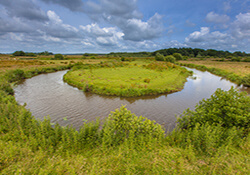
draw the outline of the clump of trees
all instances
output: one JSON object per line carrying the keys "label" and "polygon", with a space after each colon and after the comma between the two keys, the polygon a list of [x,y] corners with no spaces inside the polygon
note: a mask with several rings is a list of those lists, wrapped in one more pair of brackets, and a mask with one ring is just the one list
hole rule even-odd
{"label": "clump of trees", "polygon": [[16,56],[25,56],[25,52],[23,51],[16,51],[11,55]]}
{"label": "clump of trees", "polygon": [[[155,60],[158,61],[164,61],[168,62],[175,63],[176,59],[173,55],[168,55],[164,57],[162,54],[158,53],[157,53],[155,57]],[[180,55],[182,54],[178,55],[178,56],[182,56]]]}
{"label": "clump of trees", "polygon": [[177,53],[181,54],[183,56],[201,58],[207,57],[220,58],[226,58],[230,59],[234,57],[249,57],[250,55],[249,53],[242,52],[238,51],[232,53],[228,51],[226,51],[210,49],[204,50],[206,49],[192,48],[170,48],[166,49],[158,50],[156,51],[151,53],[152,56],[156,56],[157,53],[159,53],[165,56],[169,55],[173,55]]}
{"label": "clump of trees", "polygon": [[21,56],[36,57],[38,55],[42,55],[46,56],[53,55],[53,53],[51,52],[46,51],[42,52],[35,53],[31,52],[25,52],[21,50],[22,51],[16,51],[13,53],[11,54],[14,56]]}
{"label": "clump of trees", "polygon": [[110,52],[112,53],[107,54],[107,56],[116,57],[148,57],[152,56],[151,53],[152,52],[118,52],[114,53],[116,52]]}
{"label": "clump of trees", "polygon": [[63,60],[64,58],[65,57],[61,54],[55,54],[54,56],[54,60]]}
{"label": "clump of trees", "polygon": [[165,61],[168,62],[175,63],[176,59],[174,56],[170,55],[169,55],[165,57]]}
{"label": "clump of trees", "polygon": [[183,60],[183,56],[179,53],[175,53],[174,52],[173,57],[175,57],[176,60]]}
{"label": "clump of trees", "polygon": [[164,56],[162,54],[158,53],[157,53],[155,57],[155,60],[158,61],[165,61]]}

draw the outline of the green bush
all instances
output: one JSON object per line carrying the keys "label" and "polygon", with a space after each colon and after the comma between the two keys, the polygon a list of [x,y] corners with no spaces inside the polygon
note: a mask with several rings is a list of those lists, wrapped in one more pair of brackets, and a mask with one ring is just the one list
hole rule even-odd
{"label": "green bush", "polygon": [[11,55],[16,56],[25,56],[25,52],[23,51],[16,51]]}
{"label": "green bush", "polygon": [[179,53],[174,53],[173,56],[174,56],[176,60],[183,60],[183,56]]}
{"label": "green bush", "polygon": [[174,56],[170,55],[169,55],[165,57],[165,61],[168,62],[175,63],[176,60]]}
{"label": "green bush", "polygon": [[244,76],[242,80],[242,84],[245,86],[246,86],[250,87],[250,74],[249,74],[245,76]]}
{"label": "green bush", "polygon": [[8,82],[12,83],[13,82],[18,81],[25,78],[25,75],[23,70],[17,69],[16,70],[12,70],[7,72],[5,75],[6,79],[7,77]]}
{"label": "green bush", "polygon": [[64,58],[65,57],[61,54],[55,54],[54,57],[55,60],[63,60]]}
{"label": "green bush", "polygon": [[250,62],[250,57],[246,57],[248,58],[245,58],[241,61],[246,62]]}
{"label": "green bush", "polygon": [[4,91],[5,92],[9,95],[14,95],[14,91],[10,84],[9,83],[5,78],[1,78],[0,81],[0,90]]}
{"label": "green bush", "polygon": [[243,128],[249,131],[250,123],[250,97],[244,93],[240,93],[232,87],[229,91],[224,91],[219,89],[208,99],[200,101],[196,108],[194,112],[188,109],[178,118],[178,127],[182,129],[194,128],[197,123],[203,125],[206,123],[212,125],[221,125],[222,127],[229,128],[235,127],[239,128]]}
{"label": "green bush", "polygon": [[145,141],[152,138],[161,139],[164,137],[164,131],[160,125],[142,116],[138,117],[130,111],[125,108],[125,106],[122,106],[119,111],[118,109],[110,114],[103,127],[102,133],[103,139],[103,143],[107,145],[118,145],[127,140],[128,139],[134,142],[138,141],[138,139],[143,139]]}
{"label": "green bush", "polygon": [[231,61],[236,62],[240,62],[241,60],[241,58],[239,57],[233,57],[231,60]]}
{"label": "green bush", "polygon": [[159,53],[156,53],[155,60],[158,61],[164,61],[165,60],[163,55]]}

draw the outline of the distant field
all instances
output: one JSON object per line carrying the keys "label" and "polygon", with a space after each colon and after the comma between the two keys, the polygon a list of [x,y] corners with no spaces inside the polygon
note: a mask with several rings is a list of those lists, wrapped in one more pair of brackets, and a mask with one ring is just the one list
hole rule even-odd
{"label": "distant field", "polygon": [[199,65],[203,65],[209,68],[217,68],[230,72],[232,72],[242,77],[246,75],[250,74],[250,63],[248,62],[222,62],[216,61],[206,60],[204,61],[179,61],[182,63],[194,64]]}
{"label": "distant field", "polygon": [[96,59],[96,60],[91,59],[81,60],[36,60],[38,59],[30,60],[21,60],[7,59],[3,59],[1,60],[0,61],[0,73],[8,70],[17,69],[23,69],[27,70],[40,67],[54,67],[62,65],[62,66],[67,65],[71,63],[72,64],[79,62],[91,64],[96,64],[103,60]]}

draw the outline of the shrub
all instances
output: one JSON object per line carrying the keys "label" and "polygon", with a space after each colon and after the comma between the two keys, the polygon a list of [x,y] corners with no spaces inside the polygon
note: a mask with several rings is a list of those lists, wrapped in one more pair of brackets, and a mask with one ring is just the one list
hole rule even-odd
{"label": "shrub", "polygon": [[145,78],[147,79],[144,79],[145,84],[146,83],[150,83],[150,79],[149,78]]}
{"label": "shrub", "polygon": [[142,116],[138,117],[130,111],[125,108],[125,106],[122,106],[119,111],[118,109],[111,113],[108,118],[105,122],[102,132],[103,140],[104,144],[109,145],[117,145],[123,142],[127,139],[131,139],[131,140],[136,142],[136,139],[140,139],[144,138],[144,141],[148,140],[145,138],[153,138],[160,139],[164,137],[164,131],[160,125]]}
{"label": "shrub", "polygon": [[165,57],[165,61],[173,63],[176,61],[175,57],[171,55],[169,55]]}
{"label": "shrub", "polygon": [[178,120],[178,127],[183,129],[192,128],[198,123],[202,125],[206,123],[212,125],[216,124],[226,128],[239,127],[244,129],[249,130],[250,122],[250,97],[244,93],[240,93],[232,87],[229,91],[225,91],[218,89],[209,99],[200,101],[196,108],[194,112],[188,109],[182,114]]}
{"label": "shrub", "polygon": [[11,55],[16,56],[25,56],[25,52],[23,51],[16,51]]}
{"label": "shrub", "polygon": [[165,60],[163,55],[159,53],[156,53],[155,60],[158,61],[164,61]]}
{"label": "shrub", "polygon": [[95,56],[91,56],[90,59],[96,59],[96,57]]}
{"label": "shrub", "polygon": [[25,75],[23,70],[17,69],[16,70],[12,70],[6,73],[5,76],[7,78],[8,82],[9,82],[11,83],[25,78]]}
{"label": "shrub", "polygon": [[250,74],[249,74],[245,76],[244,76],[242,80],[242,84],[245,86],[246,86],[250,87]]}
{"label": "shrub", "polygon": [[241,60],[241,58],[239,57],[234,57],[230,60],[236,62],[240,62]]}
{"label": "shrub", "polygon": [[64,58],[65,57],[61,54],[55,54],[54,57],[55,60],[63,60]]}
{"label": "shrub", "polygon": [[250,57],[246,57],[248,58],[245,58],[241,61],[246,62],[250,62]]}
{"label": "shrub", "polygon": [[9,95],[14,95],[14,91],[11,86],[6,79],[2,78],[0,80],[0,90],[4,91],[5,92]]}
{"label": "shrub", "polygon": [[25,53],[25,56],[35,57],[38,56],[34,53]]}
{"label": "shrub", "polygon": [[181,54],[179,53],[174,53],[173,56],[174,56],[176,60],[183,60],[183,58]]}

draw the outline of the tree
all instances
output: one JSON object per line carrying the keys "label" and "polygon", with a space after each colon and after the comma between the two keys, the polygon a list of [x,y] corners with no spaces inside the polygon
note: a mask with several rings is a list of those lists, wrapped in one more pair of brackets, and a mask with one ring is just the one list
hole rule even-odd
{"label": "tree", "polygon": [[165,60],[163,55],[159,53],[156,53],[155,60],[158,61],[164,61]]}
{"label": "tree", "polygon": [[183,60],[183,58],[181,54],[179,53],[174,53],[173,56],[174,56],[176,60]]}
{"label": "tree", "polygon": [[165,61],[173,63],[176,61],[175,57],[171,55],[169,55],[165,57]]}
{"label": "tree", "polygon": [[23,51],[16,51],[11,55],[16,56],[25,56],[25,52]]}
{"label": "tree", "polygon": [[55,54],[54,57],[55,60],[63,60],[64,58],[65,57],[61,54]]}

